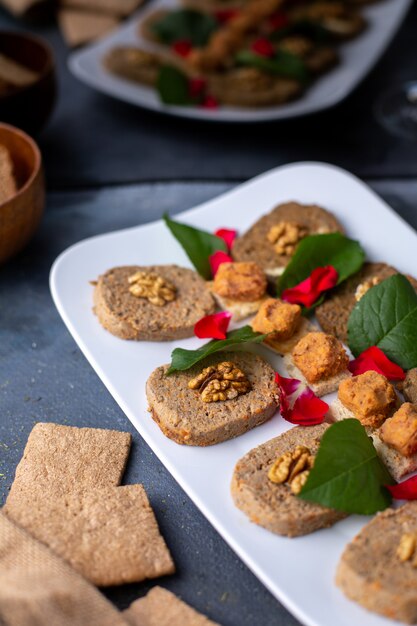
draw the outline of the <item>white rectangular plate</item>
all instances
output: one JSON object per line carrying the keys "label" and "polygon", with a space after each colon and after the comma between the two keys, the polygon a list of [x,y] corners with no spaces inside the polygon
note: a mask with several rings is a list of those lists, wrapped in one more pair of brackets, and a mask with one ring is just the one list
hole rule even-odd
{"label": "white rectangular plate", "polygon": [[[267,423],[234,440],[206,448],[180,446],[165,437],[148,414],[144,383],[154,368],[169,361],[171,350],[178,345],[193,349],[203,342],[194,338],[170,343],[132,342],[120,340],[102,329],[92,311],[92,287],[88,282],[115,265],[176,263],[183,266],[191,266],[184,253],[162,222],[158,221],[150,224],[95,237],[72,246],[57,259],[51,271],[51,289],[55,303],[64,321],[86,357],[135,427],[183,488],[222,536],[268,588],[298,619],[311,626],[374,626],[392,623],[369,613],[345,599],[333,582],[336,565],[344,546],[368,519],[351,517],[331,528],[295,540],[279,537],[251,523],[233,504],[229,490],[234,464],[249,450],[286,430],[288,426],[278,414]],[[344,171],[326,164],[304,163],[277,168],[219,197],[181,215],[181,220],[211,231],[221,226],[235,227],[243,232],[258,218],[279,203],[293,199],[302,203],[316,203],[332,211],[344,225],[349,236],[360,240],[369,258],[395,265],[400,271],[413,272],[417,234],[361,181]],[[264,348],[258,348],[278,370],[281,359]]]}
{"label": "white rectangular plate", "polygon": [[124,101],[149,109],[173,115],[189,118],[217,121],[242,122],[261,121],[289,118],[309,114],[332,106],[343,100],[367,74],[383,53],[393,37],[413,0],[382,0],[363,9],[363,13],[369,22],[369,26],[365,32],[353,40],[340,46],[341,61],[338,66],[318,79],[301,98],[287,104],[255,110],[230,107],[223,107],[214,111],[196,107],[167,106],[161,103],[155,90],[145,86],[138,85],[110,74],[102,67],[102,60],[105,54],[116,45],[142,45],[151,50],[159,47],[142,39],[138,33],[138,23],[147,15],[158,8],[179,6],[176,0],[156,0],[145,7],[130,21],[99,42],[71,55],[69,59],[69,67],[77,77],[95,89]]}

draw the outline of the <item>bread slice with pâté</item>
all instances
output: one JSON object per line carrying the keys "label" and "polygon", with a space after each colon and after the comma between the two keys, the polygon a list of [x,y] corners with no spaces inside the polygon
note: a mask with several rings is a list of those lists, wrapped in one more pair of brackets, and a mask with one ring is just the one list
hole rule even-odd
{"label": "bread slice with p\u00e2t\u00e9", "polygon": [[[279,392],[275,380],[275,370],[260,356],[250,352],[237,351],[216,353],[186,371],[177,371],[167,376],[168,365],[159,366],[150,376],[146,385],[146,392],[151,416],[165,435],[177,443],[196,446],[206,446],[216,444],[238,436],[265,422],[275,414],[279,405]],[[231,398],[215,400],[208,395],[210,383],[217,385],[214,381],[222,377],[216,375],[216,368],[225,363],[230,363],[245,375],[246,392],[237,394],[230,392]],[[201,386],[192,383],[199,376],[203,376]],[[235,376],[236,382],[240,380]]]}
{"label": "bread slice with p\u00e2t\u00e9", "polygon": [[292,490],[288,483],[277,484],[271,481],[268,475],[270,470],[282,455],[293,452],[299,446],[305,446],[313,456],[317,453],[321,439],[329,424],[307,427],[294,427],[277,437],[253,449],[238,461],[233,474],[231,492],[235,505],[248,516],[251,521],[277,534],[292,537],[309,534],[319,529],[329,527],[346,516],[345,514],[323,506],[300,499]]}

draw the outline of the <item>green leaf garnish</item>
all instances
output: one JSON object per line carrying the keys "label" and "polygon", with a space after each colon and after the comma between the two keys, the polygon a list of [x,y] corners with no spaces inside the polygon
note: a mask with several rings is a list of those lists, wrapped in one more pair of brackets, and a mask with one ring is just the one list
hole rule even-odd
{"label": "green leaf garnish", "polygon": [[278,51],[271,58],[259,55],[249,50],[244,50],[236,54],[235,59],[239,65],[254,67],[271,74],[294,79],[304,83],[309,78],[309,73],[303,60],[298,56],[284,50]]}
{"label": "green leaf garnish", "polygon": [[171,45],[180,40],[188,40],[193,46],[200,47],[206,45],[211,35],[219,26],[217,20],[209,14],[189,9],[181,9],[174,11],[170,11],[160,19],[151,24],[151,28],[153,32],[160,41],[168,45]]}
{"label": "green leaf garnish", "polygon": [[324,433],[313,467],[310,472],[306,483],[298,496],[305,500],[347,513],[369,515],[373,514],[388,507],[391,503],[391,495],[384,486],[394,482],[378,455],[365,429],[357,419],[346,419],[332,425]]}
{"label": "green leaf garnish", "polygon": [[351,314],[348,323],[348,344],[355,357],[370,346],[377,346],[393,361],[406,370],[417,367],[417,294],[412,286],[405,276],[397,274],[388,278],[370,289],[365,294],[356,305]]}
{"label": "green leaf garnish", "polygon": [[267,335],[255,332],[247,325],[227,333],[227,338],[223,340],[213,340],[195,350],[188,350],[180,348],[174,349],[171,355],[171,365],[167,372],[167,376],[177,371],[182,371],[187,370],[208,356],[217,352],[223,351],[238,345],[249,343],[261,343]]}
{"label": "green leaf garnish", "polygon": [[[279,296],[284,290],[295,286],[307,278],[315,268],[331,265],[338,271],[338,285],[361,268],[365,258],[365,254],[358,242],[350,239],[339,233],[331,233],[308,236],[301,240],[291,260],[277,283],[277,292]],[[322,300],[321,299],[315,303],[316,307]]]}
{"label": "green leaf garnish", "polygon": [[325,43],[332,39],[328,30],[327,30],[317,22],[304,18],[297,21],[277,30],[270,35],[270,39],[274,41],[279,41],[288,36],[299,35],[310,39],[317,43]]}
{"label": "green leaf garnish", "polygon": [[211,277],[211,270],[209,261],[209,257],[217,251],[222,251],[227,252],[227,246],[223,239],[206,231],[200,230],[191,226],[174,221],[166,213],[163,218],[168,228],[183,248],[192,263],[200,275],[208,281]]}
{"label": "green leaf garnish", "polygon": [[189,93],[189,81],[185,74],[173,66],[162,66],[159,71],[156,87],[162,102],[172,105],[188,105],[193,103]]}

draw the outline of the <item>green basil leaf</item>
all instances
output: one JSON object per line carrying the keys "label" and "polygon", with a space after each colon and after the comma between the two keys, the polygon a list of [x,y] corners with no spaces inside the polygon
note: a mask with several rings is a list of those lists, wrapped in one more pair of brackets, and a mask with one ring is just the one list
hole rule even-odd
{"label": "green basil leaf", "polygon": [[162,102],[172,105],[185,105],[192,104],[192,100],[189,94],[189,85],[188,78],[178,69],[172,66],[162,66],[160,69],[156,86]]}
{"label": "green basil leaf", "polygon": [[188,350],[180,348],[174,349],[171,355],[171,364],[169,369],[167,375],[171,374],[177,371],[182,371],[187,370],[208,356],[217,352],[224,351],[235,346],[250,343],[259,343],[263,341],[267,335],[254,332],[251,327],[247,325],[238,329],[231,331],[227,333],[227,338],[223,340],[213,340],[195,350]]}
{"label": "green basil leaf", "polygon": [[171,220],[166,213],[163,218],[168,228],[183,248],[192,263],[200,275],[208,281],[211,277],[211,269],[209,261],[209,257],[217,251],[222,251],[227,252],[227,246],[223,239],[208,232]]}
{"label": "green basil leaf", "polygon": [[357,419],[346,419],[332,425],[324,432],[313,467],[310,472],[306,483],[298,496],[305,500],[347,513],[369,515],[373,514],[388,507],[391,502],[391,496],[384,485],[395,483],[380,459],[365,429]]}
{"label": "green basil leaf", "polygon": [[248,50],[244,50],[236,54],[235,59],[238,64],[257,68],[266,72],[276,75],[297,80],[305,83],[309,75],[307,68],[303,60],[298,56],[283,50],[277,51],[273,57],[269,58],[255,53]]}
{"label": "green basil leaf", "polygon": [[331,265],[338,271],[338,285],[360,269],[365,259],[365,255],[359,243],[346,237],[340,233],[330,233],[309,236],[301,240],[292,258],[281,277],[278,279],[277,288],[278,296],[284,290],[295,286],[307,278],[315,268]]}
{"label": "green basil leaf", "polygon": [[348,344],[355,357],[364,350],[372,346],[377,346],[393,361],[406,370],[417,367],[417,294],[412,286],[405,276],[397,274],[388,278],[372,288],[362,297],[353,310],[348,321]]}
{"label": "green basil leaf", "polygon": [[151,24],[151,28],[158,39],[165,44],[170,45],[180,40],[188,40],[193,46],[200,47],[206,45],[212,33],[217,29],[219,25],[216,19],[210,15],[205,13],[189,9],[182,9],[174,11],[170,11],[159,20]]}

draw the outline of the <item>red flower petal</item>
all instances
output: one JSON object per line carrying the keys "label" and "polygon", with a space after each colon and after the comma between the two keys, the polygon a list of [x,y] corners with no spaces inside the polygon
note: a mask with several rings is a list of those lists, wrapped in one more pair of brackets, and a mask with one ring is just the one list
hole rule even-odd
{"label": "red flower petal", "polygon": [[372,370],[384,375],[388,380],[404,380],[406,375],[403,369],[388,358],[380,348],[376,346],[372,346],[363,352],[355,359],[350,362],[348,367],[350,372],[355,376],[362,374],[367,371]]}
{"label": "red flower petal", "polygon": [[188,87],[189,93],[191,97],[195,98],[201,96],[204,92],[206,88],[206,83],[205,79],[201,78],[193,78],[189,80]]}
{"label": "red flower petal", "polygon": [[221,10],[217,10],[214,14],[217,21],[221,23],[226,23],[228,22],[235,17],[240,13],[240,11],[236,9],[222,9]]}
{"label": "red flower petal", "polygon": [[261,56],[268,57],[272,57],[275,53],[274,48],[272,44],[268,39],[264,38],[259,38],[252,43],[251,48],[252,51]]}
{"label": "red flower petal", "polygon": [[329,408],[328,404],[317,397],[309,387],[305,388],[303,392],[295,399],[290,396],[294,396],[302,383],[296,379],[291,379],[283,377],[276,373],[275,378],[277,384],[280,390],[280,409],[283,418],[291,423],[306,426],[310,426],[322,423]]}
{"label": "red flower petal", "polygon": [[392,494],[393,498],[401,500],[417,500],[417,476],[414,476],[398,484],[394,485],[386,485],[386,487]]}
{"label": "red flower petal", "polygon": [[209,260],[213,277],[215,276],[218,270],[219,266],[223,263],[228,262],[228,263],[233,262],[233,259],[226,253],[222,251],[216,251],[214,254],[210,255]]}
{"label": "red flower petal", "polygon": [[212,315],[208,315],[199,320],[194,327],[194,332],[197,337],[203,339],[207,338],[212,339],[226,339],[226,335],[232,316],[231,312],[224,311]]}
{"label": "red flower petal", "polygon": [[295,401],[291,416],[290,423],[306,426],[312,426],[322,423],[329,408],[328,404],[316,396],[311,389],[307,388]]}
{"label": "red flower petal", "polygon": [[335,268],[330,266],[320,267],[313,270],[309,277],[294,287],[284,290],[281,296],[281,299],[293,304],[301,304],[308,308],[313,305],[323,292],[334,287],[337,283],[338,278],[338,274]]}
{"label": "red flower petal", "polygon": [[202,102],[201,105],[202,108],[211,109],[217,109],[219,106],[218,102],[213,96],[207,95]]}
{"label": "red flower petal", "polygon": [[276,13],[269,18],[269,22],[271,26],[274,31],[281,29],[288,25],[289,21],[288,17],[283,13]]}
{"label": "red flower petal", "polygon": [[222,228],[217,230],[216,230],[214,234],[224,240],[227,246],[229,251],[230,251],[233,243],[237,235],[237,231],[229,229]]}
{"label": "red flower petal", "polygon": [[192,50],[192,44],[190,40],[184,40],[186,39],[182,40],[177,40],[177,41],[173,43],[171,47],[174,52],[180,56],[185,58],[188,57]]}

